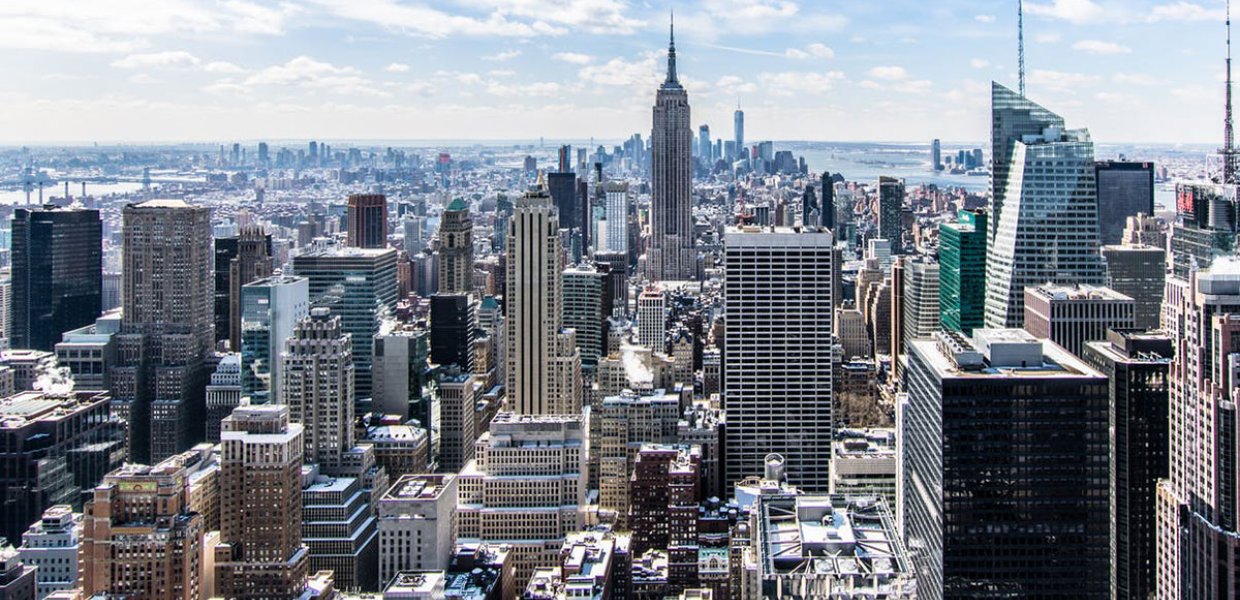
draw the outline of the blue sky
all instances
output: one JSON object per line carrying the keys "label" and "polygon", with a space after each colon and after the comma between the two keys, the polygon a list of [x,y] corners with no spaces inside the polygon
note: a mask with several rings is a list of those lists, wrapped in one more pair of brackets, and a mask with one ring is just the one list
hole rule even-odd
{"label": "blue sky", "polygon": [[[669,9],[675,8],[680,78],[688,86],[695,124],[710,124],[714,136],[731,137],[731,113],[738,100],[746,110],[748,139],[904,141],[979,141],[988,137],[989,80],[1016,83],[1015,0],[704,0],[671,2],[626,0],[6,0],[0,3],[0,73],[0,139],[7,142],[307,139],[453,139],[618,138],[649,130],[654,89],[662,78]],[[1217,143],[1222,136],[1223,0],[1027,0],[1025,9],[1029,97],[1066,116],[1071,127],[1088,127],[1099,142]]]}

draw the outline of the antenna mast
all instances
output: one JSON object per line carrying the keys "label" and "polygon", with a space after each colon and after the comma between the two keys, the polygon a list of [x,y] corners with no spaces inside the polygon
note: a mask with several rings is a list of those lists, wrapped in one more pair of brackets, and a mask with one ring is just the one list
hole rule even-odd
{"label": "antenna mast", "polygon": [[1238,167],[1240,163],[1240,157],[1234,145],[1234,129],[1232,104],[1231,33],[1230,0],[1226,1],[1226,73],[1224,146],[1221,152],[1223,160],[1223,184],[1236,184]]}
{"label": "antenna mast", "polygon": [[1026,90],[1025,81],[1025,57],[1023,27],[1023,0],[1017,0],[1018,6],[1018,52],[1019,74],[1019,92],[1021,97],[1025,97]]}

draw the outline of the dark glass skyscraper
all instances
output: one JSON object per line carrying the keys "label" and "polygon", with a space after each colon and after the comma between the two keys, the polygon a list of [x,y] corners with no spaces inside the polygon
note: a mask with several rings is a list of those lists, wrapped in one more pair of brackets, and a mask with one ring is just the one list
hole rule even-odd
{"label": "dark glass skyscraper", "polygon": [[959,212],[957,223],[940,224],[940,306],[941,324],[944,329],[958,331],[970,336],[974,329],[984,326],[984,317],[987,235],[987,216],[984,210]]}
{"label": "dark glass skyscraper", "polygon": [[12,262],[11,347],[51,351],[64,332],[91,324],[99,315],[101,307],[102,277],[101,223],[98,210],[49,208],[40,209],[17,209],[12,220]]}
{"label": "dark glass skyscraper", "polygon": [[1128,217],[1139,214],[1154,215],[1154,164],[1149,162],[1100,161],[1095,164],[1095,172],[1097,195],[1099,232],[1102,245],[1115,245],[1122,241],[1123,231]]}
{"label": "dark glass skyscraper", "polygon": [[382,194],[355,194],[348,198],[347,244],[352,247],[367,248],[385,248],[387,232],[387,208],[386,197]]}
{"label": "dark glass skyscraper", "polygon": [[888,240],[892,254],[901,254],[903,250],[903,237],[902,214],[905,188],[903,180],[891,177],[880,176],[878,184],[879,196],[878,233],[880,238]]}

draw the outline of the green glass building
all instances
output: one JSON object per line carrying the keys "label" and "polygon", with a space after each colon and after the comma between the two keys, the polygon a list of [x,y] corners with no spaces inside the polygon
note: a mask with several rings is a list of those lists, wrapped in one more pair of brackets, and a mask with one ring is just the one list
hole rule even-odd
{"label": "green glass building", "polygon": [[940,304],[941,324],[943,329],[959,331],[971,336],[973,329],[984,327],[984,312],[986,284],[987,214],[981,209],[973,211],[961,210],[957,222],[940,224]]}

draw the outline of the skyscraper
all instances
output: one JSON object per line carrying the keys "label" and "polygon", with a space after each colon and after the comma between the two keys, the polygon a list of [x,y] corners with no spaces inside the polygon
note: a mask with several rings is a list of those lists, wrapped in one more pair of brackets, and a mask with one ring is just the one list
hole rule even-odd
{"label": "skyscraper", "polygon": [[12,220],[11,257],[11,295],[10,347],[50,351],[61,338],[62,333],[92,324],[100,312],[102,285],[102,227],[98,211],[79,208],[62,209],[49,206],[42,209],[16,209]]}
{"label": "skyscraper", "polygon": [[666,78],[657,93],[653,114],[653,124],[651,148],[652,172],[651,234],[647,249],[648,278],[654,281],[669,280],[690,280],[696,277],[696,265],[692,211],[692,146],[693,134],[690,122],[690,108],[686,91],[677,78],[673,29],[669,43]]}
{"label": "skyscraper", "polygon": [[442,216],[439,234],[440,241],[439,256],[439,294],[470,294],[473,290],[473,260],[472,223],[468,206],[462,199],[458,198],[452,201]]}
{"label": "skyscraper", "polygon": [[941,142],[939,139],[934,139],[931,144],[931,169],[934,171],[940,171],[944,170],[942,159]]}
{"label": "skyscraper", "polygon": [[1166,277],[1166,253],[1163,248],[1141,245],[1125,245],[1103,246],[1101,253],[1106,267],[1106,286],[1133,299],[1135,303],[1135,327],[1146,331],[1159,328]]}
{"label": "skyscraper", "polygon": [[880,175],[878,183],[879,200],[877,220],[878,224],[878,237],[889,241],[892,253],[900,255],[903,251],[903,230],[902,215],[905,191],[904,180]]}
{"label": "skyscraper", "polygon": [[957,222],[940,224],[940,311],[942,328],[962,332],[966,335],[972,335],[973,329],[983,327],[985,314],[984,309],[986,286],[987,215],[983,210],[973,211],[960,211]]}
{"label": "skyscraper", "polygon": [[280,405],[240,407],[222,422],[220,472],[220,544],[206,550],[214,553],[218,595],[228,598],[291,598],[301,594],[307,576],[308,550],[302,542],[302,499],[301,470],[304,445],[302,424],[289,421],[289,407]]}
{"label": "skyscraper", "polygon": [[1094,166],[1097,194],[1099,233],[1102,245],[1117,245],[1122,241],[1123,231],[1128,218],[1140,214],[1151,215],[1155,212],[1154,197],[1154,164],[1149,162],[1098,161]]}
{"label": "skyscraper", "polygon": [[272,237],[258,228],[243,227],[237,236],[216,239],[214,245],[215,254],[214,263],[216,340],[229,340],[229,347],[233,352],[240,349],[241,289],[245,284],[271,275],[273,270],[272,247]]}
{"label": "skyscraper", "polygon": [[597,363],[599,357],[606,354],[605,323],[610,314],[605,313],[604,307],[611,305],[610,298],[605,298],[605,293],[610,291],[607,286],[609,275],[593,265],[578,265],[569,267],[563,271],[562,278],[563,300],[562,305],[563,315],[562,320],[564,327],[575,330],[577,343],[583,368],[593,368]]}
{"label": "skyscraper", "polygon": [[902,517],[907,547],[917,549],[912,558],[920,598],[997,597],[1104,598],[1108,591],[1108,398],[1106,377],[1053,343],[1036,340],[1022,330],[975,330],[971,340],[954,331],[939,332],[934,339],[909,342],[907,400],[899,407]]}
{"label": "skyscraper", "polygon": [[560,227],[571,230],[581,225],[581,206],[577,192],[577,178],[575,173],[570,170],[565,172],[551,173],[546,174],[547,188],[558,214]]}
{"label": "skyscraper", "polygon": [[1086,342],[1107,340],[1108,329],[1134,329],[1135,303],[1132,299],[1106,287],[1096,286],[1071,286],[1041,285],[1026,287],[1024,304],[1025,318],[1025,329],[1037,338],[1051,340],[1077,356],[1081,357]]}
{"label": "skyscraper", "polygon": [[506,368],[508,403],[514,412],[529,415],[578,413],[581,401],[578,392],[580,361],[570,337],[561,330],[562,311],[561,244],[557,213],[546,190],[527,192],[518,202],[509,221],[507,253],[505,343],[507,351]]}
{"label": "skyscraper", "polygon": [[731,157],[731,160],[738,160],[747,158],[747,151],[745,147],[744,124],[744,114],[738,102],[737,108],[734,112],[734,143],[736,156]]}
{"label": "skyscraper", "polygon": [[1028,100],[1024,96],[992,81],[992,192],[989,236],[993,238],[998,229],[1008,193],[1009,179],[1012,167],[1021,164],[1012,161],[1016,145],[1026,135],[1040,135],[1048,128],[1064,129],[1063,118]]}
{"label": "skyscraper", "polygon": [[289,407],[291,419],[305,426],[305,462],[322,464],[331,467],[339,466],[341,456],[353,446],[354,436],[353,414],[354,376],[351,335],[343,329],[340,317],[323,307],[317,307],[297,325],[292,336],[286,340],[282,357],[286,379],[282,388],[281,403]]}
{"label": "skyscraper", "polygon": [[[995,83],[993,90],[995,131],[1015,128],[1022,135],[1018,139],[996,136],[995,185],[1002,179],[1006,185],[1001,196],[997,190],[992,215],[999,222],[992,226],[993,236],[987,257],[986,324],[992,328],[1017,328],[1023,324],[1022,298],[1025,286],[1049,283],[1102,285],[1104,277],[1098,242],[1098,211],[1093,162],[1093,144],[1086,130],[1063,130],[1062,119]],[[1000,154],[1007,162],[1000,168]]]}
{"label": "skyscraper", "polygon": [[903,269],[904,281],[902,303],[902,336],[904,343],[911,340],[928,338],[941,328],[940,319],[940,296],[941,268],[939,263],[925,259],[905,260]]}
{"label": "skyscraper", "polygon": [[347,245],[351,247],[364,248],[385,248],[387,232],[387,208],[386,197],[382,194],[355,194],[348,197],[347,212],[348,229],[347,234]]}
{"label": "skyscraper", "polygon": [[282,275],[257,280],[241,287],[241,380],[242,394],[249,397],[252,404],[278,403],[281,397],[282,365],[280,356],[286,339],[291,336],[296,325],[309,312],[309,281],[304,277]]}
{"label": "skyscraper", "polygon": [[628,254],[628,211],[629,205],[627,184],[620,182],[609,182],[604,185],[604,190],[606,206],[606,217],[607,227],[605,240],[600,240],[602,246],[599,250]]}
{"label": "skyscraper", "polygon": [[832,235],[825,230],[799,231],[788,229],[762,230],[752,227],[725,231],[724,331],[725,341],[723,403],[727,412],[725,481],[731,483],[762,472],[766,455],[777,452],[787,458],[789,481],[803,489],[826,491],[829,487],[829,469],[833,431],[832,406]]}
{"label": "skyscraper", "polygon": [[120,334],[116,336],[118,364],[111,371],[113,402],[117,415],[129,423],[129,459],[134,462],[154,462],[186,449],[204,436],[203,420],[205,377],[204,360],[213,346],[210,212],[206,207],[190,205],[180,200],[150,200],[123,208],[123,314]]}
{"label": "skyscraper", "polygon": [[1156,494],[1157,544],[1156,594],[1158,598],[1222,598],[1240,595],[1240,582],[1233,576],[1235,556],[1240,555],[1240,527],[1237,523],[1237,469],[1235,448],[1237,425],[1235,365],[1240,348],[1240,261],[1235,257],[1215,259],[1210,267],[1193,273],[1190,278],[1168,277],[1164,311],[1167,334],[1175,343],[1175,358],[1171,365],[1169,449],[1169,477],[1159,482]]}
{"label": "skyscraper", "polygon": [[709,169],[712,165],[712,151],[713,147],[711,141],[709,125],[704,124],[699,127],[698,144],[698,153],[704,165]]}

